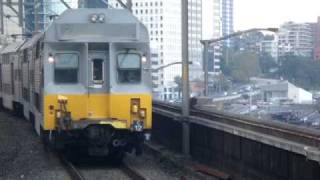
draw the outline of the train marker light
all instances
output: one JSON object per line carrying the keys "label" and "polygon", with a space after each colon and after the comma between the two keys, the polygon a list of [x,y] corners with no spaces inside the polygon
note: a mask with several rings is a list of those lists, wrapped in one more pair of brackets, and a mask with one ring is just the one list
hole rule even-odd
{"label": "train marker light", "polygon": [[147,117],[146,116],[146,110],[144,109],[140,109],[139,114],[140,112],[140,117],[143,118]]}
{"label": "train marker light", "polygon": [[55,60],[52,54],[49,54],[48,61],[50,64],[54,63]]}
{"label": "train marker light", "polygon": [[138,113],[139,106],[137,104],[133,104],[132,107],[132,113]]}

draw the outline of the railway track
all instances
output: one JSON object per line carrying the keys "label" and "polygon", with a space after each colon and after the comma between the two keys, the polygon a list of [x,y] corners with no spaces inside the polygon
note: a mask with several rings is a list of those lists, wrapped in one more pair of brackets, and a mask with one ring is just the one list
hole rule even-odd
{"label": "railway track", "polygon": [[[87,178],[85,178],[84,173],[86,173],[91,170],[87,168],[86,169],[80,168],[73,164],[65,155],[59,154],[58,155],[58,156],[64,167],[70,176],[71,178],[71,180],[91,180]],[[139,172],[134,168],[124,162],[119,165],[116,166],[122,173],[130,179],[135,180],[145,180],[149,179],[145,177]],[[103,168],[99,168],[103,171],[107,171],[109,169]],[[109,178],[117,179],[117,177],[111,177]],[[91,179],[96,179],[94,178],[93,178]]]}
{"label": "railway track", "polygon": [[[320,133],[314,130],[302,127],[298,127],[290,124],[273,121],[261,120],[257,120],[252,118],[232,115],[198,108],[192,108],[190,111],[190,118],[197,117],[203,118],[208,120],[225,124],[230,125],[241,128],[279,137],[288,140],[301,143],[312,146],[316,147],[320,147]],[[165,111],[173,113],[181,114],[181,107],[176,105],[171,104],[157,101],[154,101],[153,104],[154,110],[158,110]]]}

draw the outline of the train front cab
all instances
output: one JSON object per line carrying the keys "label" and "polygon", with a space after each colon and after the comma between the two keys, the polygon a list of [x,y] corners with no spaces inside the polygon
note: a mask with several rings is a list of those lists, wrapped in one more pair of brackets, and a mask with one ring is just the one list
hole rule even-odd
{"label": "train front cab", "polygon": [[[87,140],[92,146],[93,154],[98,154],[101,148],[95,148],[93,147],[113,146],[113,148],[122,146],[128,148],[136,147],[143,142],[144,137],[144,133],[151,129],[152,124],[151,120],[152,116],[151,106],[152,102],[148,71],[143,71],[147,66],[145,61],[147,53],[147,44],[139,43],[54,43],[45,45],[47,54],[44,64],[45,73],[44,120],[42,124],[44,131],[51,133],[57,133],[61,131],[68,132],[61,134],[64,136],[71,132],[75,132],[77,137]],[[85,134],[85,137],[79,135]]]}
{"label": "train front cab", "polygon": [[150,65],[149,61],[143,62],[142,60],[149,56],[149,38],[147,30],[131,13],[125,10],[107,9],[70,9],[61,14],[48,28],[45,33],[43,54],[44,84],[43,117],[41,123],[41,131],[52,140],[56,134],[67,134],[90,143],[93,152],[105,149],[105,152],[123,147],[128,148],[132,142],[136,145],[142,142],[143,134],[151,128],[152,111],[151,107],[152,101],[151,78],[150,71],[145,71]]}

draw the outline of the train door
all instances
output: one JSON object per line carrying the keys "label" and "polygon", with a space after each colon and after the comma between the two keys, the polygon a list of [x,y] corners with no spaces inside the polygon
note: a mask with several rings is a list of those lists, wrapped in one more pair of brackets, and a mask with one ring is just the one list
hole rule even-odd
{"label": "train door", "polygon": [[[2,64],[0,64],[0,91],[2,95],[3,90],[2,87]],[[1,96],[1,97],[2,97],[3,96]]]}
{"label": "train door", "polygon": [[108,112],[107,105],[108,101],[107,92],[107,87],[106,58],[106,53],[104,52],[89,52],[88,66],[88,73],[89,71],[88,78],[88,116],[91,118],[103,118],[107,116],[108,116]]}
{"label": "train door", "polygon": [[89,84],[90,88],[93,88],[95,92],[103,92],[105,89],[106,82],[105,77],[106,74],[105,73],[106,68],[105,67],[106,55],[103,53],[90,53],[89,58],[89,73],[90,71],[89,78]]}

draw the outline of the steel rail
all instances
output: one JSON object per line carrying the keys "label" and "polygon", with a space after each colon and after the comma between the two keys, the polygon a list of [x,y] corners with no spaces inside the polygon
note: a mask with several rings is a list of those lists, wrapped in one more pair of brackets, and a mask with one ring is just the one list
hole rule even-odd
{"label": "steel rail", "polygon": [[128,163],[123,162],[121,168],[120,168],[122,172],[123,172],[129,177],[133,180],[147,180],[149,179],[145,177],[139,172],[134,168],[127,164]]}
{"label": "steel rail", "polygon": [[66,169],[72,180],[85,180],[85,179],[78,169],[63,155],[62,154],[58,154],[58,156],[60,160]]}

